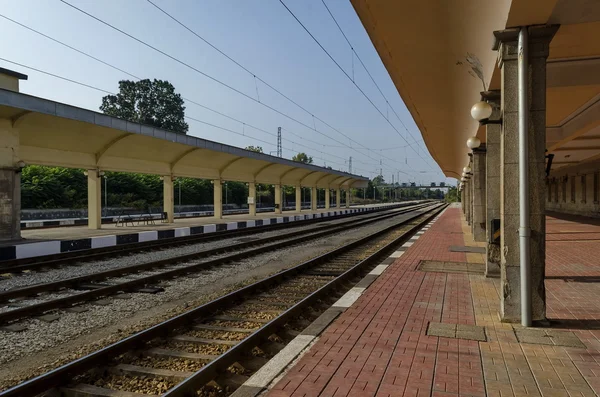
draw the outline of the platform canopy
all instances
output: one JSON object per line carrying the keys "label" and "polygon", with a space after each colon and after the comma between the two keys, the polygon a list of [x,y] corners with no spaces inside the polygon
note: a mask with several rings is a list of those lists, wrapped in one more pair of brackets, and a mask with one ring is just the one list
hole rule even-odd
{"label": "platform canopy", "polygon": [[578,0],[428,0],[424,1],[404,0],[351,0],[353,5],[409,111],[421,132],[427,148],[446,176],[460,178],[463,168],[468,162],[466,139],[476,134],[485,142],[484,130],[470,116],[470,107],[480,99],[480,91],[500,89],[500,74],[496,64],[497,52],[492,50],[495,31],[527,25],[559,24],[560,28],[550,44],[547,72],[547,150],[555,154],[553,170],[595,160],[600,157],[600,38],[600,1]]}
{"label": "platform canopy", "polygon": [[180,134],[112,117],[99,113],[13,91],[0,89],[0,119],[8,119],[19,132],[20,141],[18,158],[27,164],[32,164],[176,176],[207,179],[246,182],[327,188],[360,188],[368,186],[368,179],[364,177],[255,152],[187,135]]}

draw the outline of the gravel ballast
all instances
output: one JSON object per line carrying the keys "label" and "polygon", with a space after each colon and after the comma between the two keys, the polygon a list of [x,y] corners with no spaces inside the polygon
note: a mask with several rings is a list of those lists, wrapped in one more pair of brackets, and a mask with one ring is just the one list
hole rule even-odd
{"label": "gravel ballast", "polygon": [[[356,229],[352,229],[329,237],[307,242],[299,245],[263,254],[226,266],[205,270],[190,277],[182,277],[160,283],[166,291],[156,294],[130,293],[128,299],[109,298],[111,303],[105,306],[82,304],[88,311],[81,313],[59,312],[59,319],[48,323],[33,318],[19,323],[28,327],[24,332],[1,332],[0,345],[0,390],[73,359],[89,352],[89,342],[94,341],[94,350],[125,336],[123,329],[140,329],[164,320],[166,312],[183,312],[190,302],[195,304],[228,292],[232,289],[303,262],[339,246],[396,223],[403,219],[403,215],[378,222]],[[169,251],[187,249],[187,245]],[[164,251],[141,254],[150,255]],[[12,365],[3,365],[11,361]],[[43,355],[35,354],[45,351]],[[173,255],[181,255],[181,251]]]}

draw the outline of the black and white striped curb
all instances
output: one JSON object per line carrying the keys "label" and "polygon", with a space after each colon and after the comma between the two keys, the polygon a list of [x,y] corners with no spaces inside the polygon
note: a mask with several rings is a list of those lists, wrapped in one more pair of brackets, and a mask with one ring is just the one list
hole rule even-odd
{"label": "black and white striped curb", "polygon": [[325,212],[290,216],[280,216],[269,218],[244,221],[229,222],[177,228],[145,231],[125,234],[100,236],[77,239],[71,239],[26,243],[4,246],[0,246],[0,261],[47,255],[85,249],[91,249],[133,243],[210,233],[220,231],[233,230],[282,223],[341,215],[362,213],[389,208],[401,207],[407,204],[403,203],[384,206],[367,207],[343,209]]}
{"label": "black and white striped curb", "polygon": [[404,254],[406,250],[418,240],[445,211],[444,210],[424,226],[397,250],[377,266],[354,287],[346,293],[299,335],[295,338],[254,374],[239,388],[230,397],[250,397],[257,396],[265,390],[273,386],[284,371],[288,369],[317,341],[319,336],[341,313],[354,304],[370,284],[383,274],[390,265]]}

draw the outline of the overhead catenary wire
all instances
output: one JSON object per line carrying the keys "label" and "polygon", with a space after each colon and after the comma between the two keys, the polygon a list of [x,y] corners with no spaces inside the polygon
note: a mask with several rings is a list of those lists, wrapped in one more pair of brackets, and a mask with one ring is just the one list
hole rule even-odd
{"label": "overhead catenary wire", "polygon": [[[212,76],[156,47],[99,18],[88,12],[72,4],[65,0],[59,0],[60,2],[120,33],[176,62],[205,77],[216,83],[221,85],[233,91],[242,96],[259,104],[284,117],[318,133],[340,144],[344,145],[344,143],[335,139],[311,126],[259,100],[228,84],[223,81]],[[287,96],[276,90],[281,95],[285,97],[297,106],[301,107],[305,111],[314,117],[314,115]],[[272,89],[274,88],[256,75],[256,78]],[[319,120],[332,129],[339,131],[320,119]],[[377,160],[363,153],[357,151],[357,153],[375,160]],[[346,147],[356,151],[351,145]],[[389,160],[395,162],[395,160],[385,157]]]}
{"label": "overhead catenary wire", "polygon": [[[52,41],[111,68],[127,75],[137,80],[141,80],[142,78],[134,74],[79,49],[30,27],[4,15],[0,14],[1,17],[22,27],[46,38]],[[81,85],[109,94],[113,94],[112,92],[80,82],[69,79],[65,77],[56,75],[33,67],[20,64],[9,60],[2,59],[8,62],[55,77]],[[243,128],[247,123],[225,114],[209,107],[189,98],[182,97],[185,101],[193,104],[232,120],[241,123]],[[292,143],[308,149],[313,150],[325,155],[345,160],[345,158],[328,153],[301,143],[288,140]],[[275,135],[265,130],[251,125],[247,125],[250,127],[265,133],[275,136]],[[344,165],[330,160],[331,163],[343,166]],[[298,134],[293,133],[300,138],[307,140],[307,139]],[[327,161],[326,159],[315,156],[315,158]],[[311,141],[319,145],[323,145],[315,141]],[[214,128],[222,128],[218,126],[213,125]],[[203,121],[192,119],[198,122]],[[210,125],[209,122],[204,124]],[[270,142],[262,141],[269,144]],[[286,129],[290,133],[292,132]],[[230,132],[236,132],[232,130]]]}
{"label": "overhead catenary wire", "polygon": [[[343,30],[335,17],[326,3],[325,0],[321,0],[326,9],[340,32],[351,49],[354,58],[355,55],[361,64],[369,77],[381,95],[384,99],[388,108],[392,110],[398,120],[402,125],[405,130],[411,137],[415,141],[416,141],[415,137],[410,131],[394,109],[368,69],[363,61],[356,51],[354,47]],[[353,73],[354,77],[354,63],[352,63]]]}
{"label": "overhead catenary wire", "polygon": [[[0,57],[0,61],[2,61],[28,69],[59,79],[88,88],[111,95],[115,95],[114,92],[107,90],[79,81],[62,76],[37,68]],[[272,146],[277,146],[271,142],[267,141],[224,127],[186,115],[185,118],[206,125],[225,131],[246,137],[259,142]],[[321,157],[316,156],[310,153],[311,157],[344,167],[344,164]],[[265,133],[275,136],[276,135],[260,128],[252,126],[253,125],[236,120],[245,125]],[[290,142],[302,146],[306,146],[300,143],[288,140]],[[360,169],[356,169],[369,173],[369,170]],[[232,118],[230,117],[221,113],[224,117]],[[291,151],[291,149],[284,147],[284,149]]]}
{"label": "overhead catenary wire", "polygon": [[[315,119],[334,131],[348,139],[352,142],[377,155],[381,156],[381,153],[376,153],[372,150],[331,125],[307,109],[260,77],[229,55],[223,51],[171,14],[151,0],[145,0],[150,4],[160,11],[162,13],[205,43],[252,76],[256,80],[260,81],[266,86],[305,112],[313,118],[314,131],[322,135],[339,143],[340,142],[317,130],[315,122]],[[382,156],[390,161],[395,162],[395,160],[386,156]],[[354,150],[358,149],[345,144],[344,146]]]}
{"label": "overhead catenary wire", "polygon": [[[387,122],[406,143],[408,144],[407,140],[389,120],[375,104],[372,100],[364,91],[341,66],[329,52],[324,47],[308,29],[291,10],[285,3],[283,0],[279,0],[279,1],[289,13],[315,42],[322,50],[331,60],[354,85],[359,91],[376,110]],[[422,157],[420,153],[416,150],[409,144],[411,148],[427,165],[431,167],[427,160]]]}

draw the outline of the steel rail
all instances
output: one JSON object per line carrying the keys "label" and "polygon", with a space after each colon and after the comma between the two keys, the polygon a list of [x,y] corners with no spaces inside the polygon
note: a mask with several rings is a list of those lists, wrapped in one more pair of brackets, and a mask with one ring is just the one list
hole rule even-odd
{"label": "steel rail", "polygon": [[[350,223],[355,227],[360,227],[386,218],[390,218],[423,208],[419,205],[419,208],[410,208],[398,210],[390,214],[385,214],[365,219],[348,221],[340,225],[329,225],[316,232],[312,231],[299,231],[263,240],[283,240],[278,242],[223,257],[173,269],[117,284],[106,286],[76,294],[6,311],[0,313],[0,324],[4,324],[50,311],[66,307],[71,307],[80,303],[122,292],[131,291],[148,285],[158,281],[196,272],[212,267],[243,259],[273,250],[282,248],[335,233],[347,229]],[[219,248],[162,260],[120,268],[83,276],[6,291],[0,293],[0,302],[19,297],[31,296],[41,292],[55,291],[60,288],[72,287],[85,282],[103,280],[107,278],[184,261],[207,255],[207,251],[213,254],[225,251],[226,247]],[[236,247],[230,246],[231,249],[239,249],[253,245],[258,245],[256,241],[241,243]],[[301,236],[290,240],[284,240],[293,236]]]}
{"label": "steel rail", "polygon": [[[232,292],[121,340],[99,350],[15,386],[0,393],[0,397],[23,397],[36,396],[41,393],[66,383],[74,376],[96,367],[106,365],[110,359],[141,346],[147,342],[159,337],[165,337],[177,330],[198,320],[207,317],[224,308],[240,302],[247,296],[286,280],[302,271],[310,268],[372,240],[427,213],[434,213],[397,239],[406,238],[415,230],[444,209],[447,205],[441,204],[427,211],[419,213],[403,221],[321,255],[303,263]],[[237,346],[248,346],[251,342],[241,342],[217,359],[208,364],[189,378],[173,388],[165,395],[174,396],[186,396],[194,388],[206,379],[215,377],[226,363],[236,359],[243,349]],[[268,337],[267,333],[277,327],[283,320],[278,316],[245,339],[254,343]],[[347,271],[342,276],[356,272],[359,265],[365,266],[366,261],[390,248],[392,244],[388,244],[377,252]],[[306,298],[287,310],[281,315],[289,316],[302,310],[307,302]],[[322,288],[310,296],[324,293]],[[332,285],[334,280],[326,285]]]}
{"label": "steel rail", "polygon": [[[172,246],[190,244],[258,233],[287,228],[299,227],[327,221],[343,219],[349,217],[365,215],[406,207],[410,205],[400,205],[392,208],[375,209],[361,213],[341,214],[328,217],[308,219],[290,222],[272,224],[234,230],[226,230],[213,232],[206,234],[202,233],[179,237],[172,237],[156,240],[141,242],[121,244],[115,246],[85,249],[34,257],[16,259],[0,261],[0,270],[15,271],[29,270],[39,267],[61,266],[70,263],[87,261],[109,256],[125,255],[129,253],[150,249],[158,249],[165,246]],[[29,263],[32,267],[26,267]]]}

